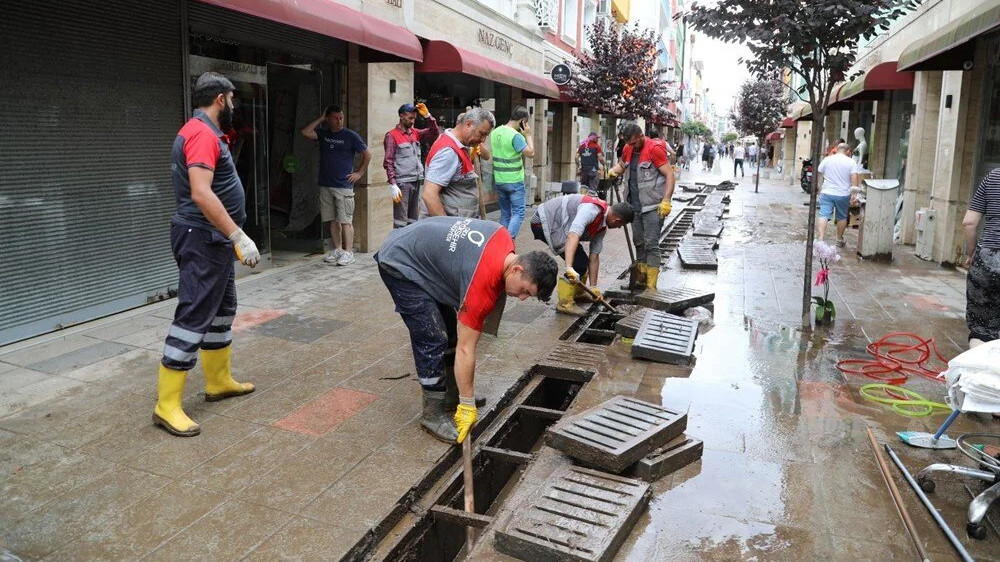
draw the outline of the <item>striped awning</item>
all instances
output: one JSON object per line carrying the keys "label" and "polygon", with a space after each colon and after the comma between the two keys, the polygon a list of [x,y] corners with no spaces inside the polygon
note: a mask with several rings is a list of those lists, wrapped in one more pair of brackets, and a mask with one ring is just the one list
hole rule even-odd
{"label": "striped awning", "polygon": [[982,0],[979,6],[928,36],[918,40],[908,46],[901,54],[898,61],[898,70],[961,70],[965,62],[974,60],[975,39],[983,34],[1000,27],[1000,0]]}

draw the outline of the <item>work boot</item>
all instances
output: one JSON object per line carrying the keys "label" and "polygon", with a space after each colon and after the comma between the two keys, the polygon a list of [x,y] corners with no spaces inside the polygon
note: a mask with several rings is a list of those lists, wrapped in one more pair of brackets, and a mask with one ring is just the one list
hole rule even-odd
{"label": "work boot", "polygon": [[577,316],[582,316],[586,314],[585,310],[575,304],[575,299],[576,287],[563,278],[559,278],[557,286],[558,299],[557,308],[557,312]]}
{"label": "work boot", "polygon": [[171,369],[161,364],[159,368],[158,379],[158,400],[152,418],[154,425],[162,426],[168,432],[177,436],[197,436],[200,432],[200,426],[191,420],[184,412],[182,408],[182,398],[187,372]]}
{"label": "work boot", "polygon": [[578,303],[583,302],[594,302],[594,300],[587,292],[584,288],[587,282],[587,275],[586,273],[580,276],[580,285],[573,285],[574,289],[574,301]]}
{"label": "work boot", "polygon": [[445,391],[431,391],[423,389],[423,411],[421,421],[421,425],[436,438],[444,442],[455,443],[458,435],[452,416],[444,408]]}
{"label": "work boot", "polygon": [[647,291],[656,291],[659,272],[659,268],[655,266],[646,266],[646,283]]}
{"label": "work boot", "polygon": [[636,284],[636,290],[643,290],[646,286],[647,271],[647,267],[644,262],[640,262],[637,264],[638,274]]}
{"label": "work boot", "polygon": [[202,348],[200,355],[205,376],[205,400],[209,402],[217,401],[254,392],[255,386],[251,383],[241,383],[234,380],[231,373],[231,345],[220,349],[207,350]]}

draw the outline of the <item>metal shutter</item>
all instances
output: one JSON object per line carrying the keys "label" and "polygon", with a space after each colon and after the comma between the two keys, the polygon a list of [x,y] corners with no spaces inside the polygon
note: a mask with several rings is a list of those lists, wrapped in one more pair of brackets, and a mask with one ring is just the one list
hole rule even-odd
{"label": "metal shutter", "polygon": [[0,260],[5,266],[0,281],[0,345],[146,303],[148,297],[176,285],[176,271],[169,245],[169,220],[175,204],[168,166],[172,142],[184,119],[180,0],[61,0],[57,2],[5,2],[0,25],[0,132]]}

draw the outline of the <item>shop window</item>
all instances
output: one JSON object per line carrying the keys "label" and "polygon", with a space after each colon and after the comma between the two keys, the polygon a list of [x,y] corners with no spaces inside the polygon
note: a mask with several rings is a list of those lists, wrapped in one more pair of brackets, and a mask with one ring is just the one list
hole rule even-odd
{"label": "shop window", "polygon": [[569,43],[576,44],[577,40],[579,19],[579,9],[578,0],[564,0],[562,10],[562,20],[561,31],[563,39]]}

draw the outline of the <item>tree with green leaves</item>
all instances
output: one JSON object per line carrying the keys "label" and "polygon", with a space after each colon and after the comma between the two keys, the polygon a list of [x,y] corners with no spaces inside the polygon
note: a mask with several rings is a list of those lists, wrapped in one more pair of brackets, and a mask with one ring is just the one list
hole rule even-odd
{"label": "tree with green leaves", "polygon": [[[860,40],[869,40],[888,29],[891,23],[920,4],[921,0],[719,0],[708,6],[695,2],[683,17],[692,27],[711,37],[724,41],[746,43],[754,58],[741,60],[760,80],[777,79],[785,69],[802,79],[803,85],[797,92],[806,96],[812,108],[813,120],[811,150],[812,161],[818,163],[822,156],[823,129],[831,94],[836,84],[852,77],[847,75],[855,61]],[[813,245],[817,195],[817,175],[814,173],[810,201],[802,301],[802,330],[811,331],[811,306]]]}
{"label": "tree with green leaves", "polygon": [[739,134],[732,132],[728,132],[723,135],[722,140],[723,144],[728,144],[733,142],[739,138]]}
{"label": "tree with green leaves", "polygon": [[692,139],[700,139],[708,141],[713,140],[713,133],[705,123],[695,120],[688,120],[681,124],[681,132],[688,137]]}
{"label": "tree with green leaves", "polygon": [[567,94],[574,99],[600,112],[629,120],[641,117],[649,119],[660,114],[670,101],[665,94],[666,88],[662,78],[668,70],[657,68],[659,50],[653,30],[639,28],[638,24],[628,27],[606,22],[604,18],[599,18],[589,29],[590,56],[580,55],[573,63],[574,69]]}
{"label": "tree with green leaves", "polygon": [[[779,125],[786,109],[784,90],[780,83],[772,80],[752,80],[746,82],[742,85],[738,94],[736,107],[731,116],[736,129],[746,136],[752,135],[756,138],[758,147],[763,149],[765,137]],[[757,171],[755,177],[755,194],[759,189],[759,177],[760,163],[763,158],[757,158]]]}

